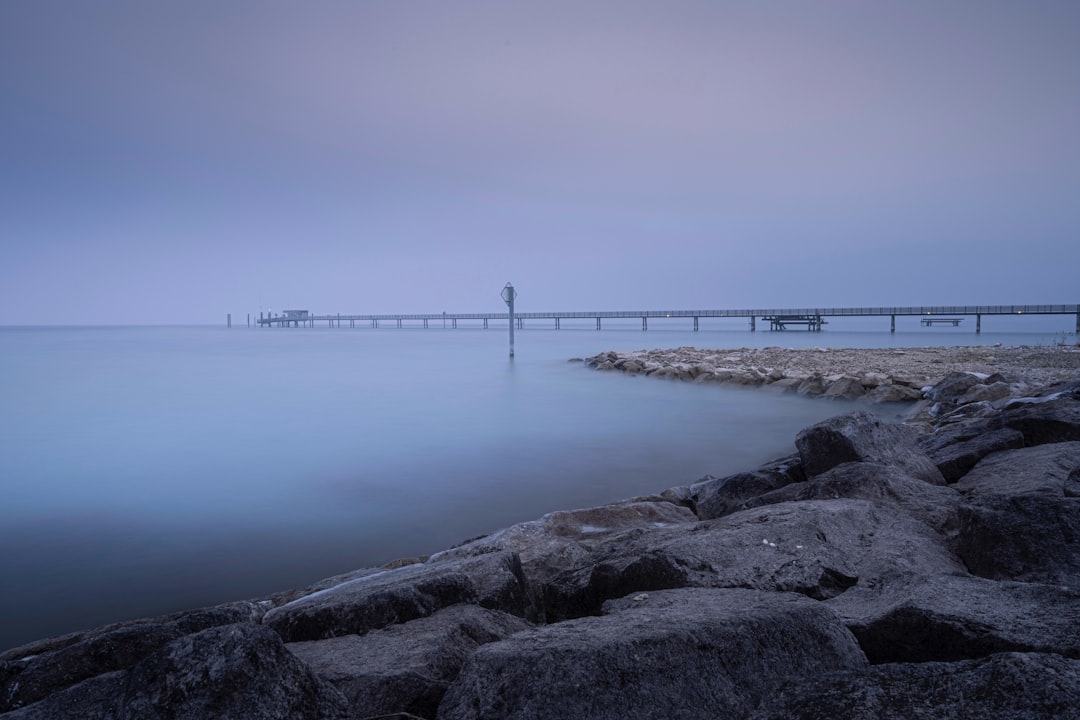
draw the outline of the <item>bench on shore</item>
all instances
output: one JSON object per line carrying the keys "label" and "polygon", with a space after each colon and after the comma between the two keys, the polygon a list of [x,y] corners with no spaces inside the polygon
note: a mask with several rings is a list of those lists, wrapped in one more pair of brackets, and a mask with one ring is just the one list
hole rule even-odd
{"label": "bench on shore", "polygon": [[928,318],[922,318],[920,323],[924,326],[932,326],[936,324],[950,324],[955,327],[959,325],[963,320],[963,318],[930,317]]}

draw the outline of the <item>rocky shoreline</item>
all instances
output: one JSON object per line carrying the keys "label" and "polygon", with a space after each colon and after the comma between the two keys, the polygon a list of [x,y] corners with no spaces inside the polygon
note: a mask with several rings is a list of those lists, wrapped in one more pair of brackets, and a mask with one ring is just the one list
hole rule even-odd
{"label": "rocky shoreline", "polygon": [[851,718],[1074,718],[1080,698],[1080,351],[1056,348],[937,348],[867,351],[697,350],[603,353],[587,362],[599,367],[689,380],[775,386],[797,393],[811,377],[821,380],[821,397],[856,396],[828,390],[846,376],[874,400],[878,388],[908,388],[906,423],[893,423],[845,403],[837,416],[799,432],[795,454],[743,473],[700,481],[602,507],[552,513],[421,559],[354,571],[301,590],[43,640],[0,654],[0,716],[3,720],[161,718],[424,718],[431,720],[523,718]]}
{"label": "rocky shoreline", "polygon": [[913,347],[882,349],[843,348],[785,349],[779,347],[708,350],[686,347],[618,353],[605,352],[584,360],[588,366],[600,370],[616,370],[631,374],[696,382],[766,387],[805,395],[849,399],[863,398],[872,402],[901,402],[922,399],[922,389],[934,384],[951,372],[962,372],[1012,379],[1013,387],[995,389],[1001,397],[1064,379],[1080,372],[1080,345],[1010,346]]}

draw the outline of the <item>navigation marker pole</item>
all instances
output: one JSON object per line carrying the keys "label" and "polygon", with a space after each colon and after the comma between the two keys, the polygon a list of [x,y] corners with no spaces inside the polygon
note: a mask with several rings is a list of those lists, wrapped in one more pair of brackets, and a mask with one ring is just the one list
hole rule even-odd
{"label": "navigation marker pole", "polygon": [[515,322],[514,313],[514,300],[517,294],[511,283],[508,282],[500,294],[502,298],[509,308],[509,357],[514,358],[514,326]]}

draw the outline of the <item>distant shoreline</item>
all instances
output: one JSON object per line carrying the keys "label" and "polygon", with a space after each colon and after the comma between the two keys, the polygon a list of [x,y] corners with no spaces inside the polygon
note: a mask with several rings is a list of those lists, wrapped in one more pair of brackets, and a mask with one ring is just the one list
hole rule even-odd
{"label": "distant shoreline", "polygon": [[[583,360],[588,366],[601,370],[617,370],[633,375],[640,374],[695,382],[764,386],[812,395],[827,394],[829,386],[842,379],[856,381],[868,395],[881,387],[896,387],[917,390],[935,383],[950,372],[969,372],[988,376],[1000,374],[1009,382],[1039,385],[1065,380],[1080,371],[1080,345],[1052,346],[968,346],[942,347],[785,349],[777,347],[729,349],[702,349],[691,347],[623,352],[606,352]],[[853,382],[847,382],[848,393],[842,396],[852,397]],[[816,381],[817,392],[809,391],[807,383]],[[892,396],[892,400],[913,399]]]}

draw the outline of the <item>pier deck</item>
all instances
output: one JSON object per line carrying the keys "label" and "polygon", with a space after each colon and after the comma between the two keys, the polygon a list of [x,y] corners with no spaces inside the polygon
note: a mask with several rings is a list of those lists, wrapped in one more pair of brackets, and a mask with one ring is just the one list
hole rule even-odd
{"label": "pier deck", "polygon": [[[896,317],[919,316],[924,327],[941,322],[959,326],[964,316],[974,316],[976,320],[975,333],[981,332],[982,315],[1076,315],[1076,331],[1080,334],[1080,304],[1066,305],[925,306],[885,307],[678,310],[584,311],[560,312],[515,312],[514,317],[517,328],[523,328],[527,320],[551,321],[558,330],[563,319],[594,319],[596,330],[602,329],[602,321],[609,319],[641,319],[643,331],[648,329],[648,320],[656,318],[687,318],[693,321],[693,330],[698,331],[701,318],[743,318],[748,320],[750,330],[755,331],[757,319],[770,322],[770,329],[783,331],[789,325],[806,325],[808,330],[820,331],[828,318],[847,317],[891,317],[891,329],[894,333]],[[263,327],[310,327],[324,323],[332,327],[364,327],[379,328],[389,323],[398,328],[409,326],[458,328],[458,321],[479,321],[485,329],[491,321],[508,322],[509,313],[350,314],[312,315],[298,310],[283,314],[258,318],[257,325]]]}

